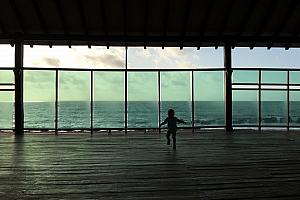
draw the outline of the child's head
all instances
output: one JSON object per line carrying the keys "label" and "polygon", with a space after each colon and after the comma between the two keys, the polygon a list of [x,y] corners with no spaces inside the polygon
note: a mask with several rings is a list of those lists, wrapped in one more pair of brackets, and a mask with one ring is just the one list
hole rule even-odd
{"label": "child's head", "polygon": [[175,115],[175,111],[173,109],[169,109],[168,112],[168,117],[174,117]]}

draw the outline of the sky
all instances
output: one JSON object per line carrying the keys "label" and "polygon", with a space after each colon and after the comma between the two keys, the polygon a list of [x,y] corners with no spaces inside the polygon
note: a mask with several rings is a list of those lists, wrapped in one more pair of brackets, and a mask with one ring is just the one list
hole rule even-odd
{"label": "sky", "polygon": [[[94,46],[90,49],[86,46],[74,46],[70,48],[66,46],[35,46],[31,48],[25,44],[24,51],[24,67],[34,67],[41,68],[45,67],[82,68],[125,68],[125,47],[100,47]],[[164,48],[147,47],[146,51],[143,47],[128,47],[128,68],[133,69],[157,69],[164,68],[181,69],[204,68],[220,68],[224,67],[223,58],[223,47],[216,49],[212,47],[198,49],[194,48]],[[232,67],[237,68],[253,67],[258,68],[265,67],[300,68],[300,49],[285,50],[281,48],[273,48],[269,50],[265,48],[255,48],[251,50],[247,48],[234,48],[232,52]],[[55,71],[39,71],[24,71],[24,101],[55,101]],[[90,100],[90,72],[73,72],[59,71],[59,101],[81,101]],[[94,72],[94,101],[117,101],[124,100],[124,72],[99,72]],[[128,72],[128,101],[158,101],[157,72]],[[174,100],[181,101],[191,100],[191,72],[161,72],[161,99],[168,101]],[[223,72],[195,72],[194,76],[195,88],[195,100],[219,101],[224,99],[224,83]],[[14,48],[8,45],[0,45],[0,67],[12,67],[14,63]],[[286,83],[286,72],[263,72],[262,77],[263,82],[270,83]],[[258,72],[246,72],[236,71],[233,75],[233,82],[258,82]],[[233,100],[256,100],[258,95],[254,92],[244,92],[236,91],[233,96]],[[0,83],[6,83],[13,82],[13,72],[0,70]],[[275,94],[266,92],[263,98],[273,100],[284,99],[286,92],[275,92]],[[7,92],[0,92],[0,101],[11,101],[12,95]],[[290,79],[296,83],[300,83],[300,72],[293,72]]]}

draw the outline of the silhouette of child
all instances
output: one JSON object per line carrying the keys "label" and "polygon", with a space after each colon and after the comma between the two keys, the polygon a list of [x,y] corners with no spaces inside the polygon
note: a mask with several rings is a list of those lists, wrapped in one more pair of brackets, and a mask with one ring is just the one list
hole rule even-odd
{"label": "silhouette of child", "polygon": [[165,124],[168,124],[168,130],[166,135],[167,139],[167,144],[170,145],[170,134],[172,134],[173,144],[173,149],[176,149],[176,140],[177,122],[186,124],[186,122],[182,120],[175,117],[175,111],[173,109],[169,109],[168,112],[168,116],[160,125],[160,127]]}

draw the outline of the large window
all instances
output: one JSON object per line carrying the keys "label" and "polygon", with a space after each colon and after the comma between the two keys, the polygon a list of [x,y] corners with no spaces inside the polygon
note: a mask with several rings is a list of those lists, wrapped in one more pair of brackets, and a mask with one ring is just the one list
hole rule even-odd
{"label": "large window", "polygon": [[90,123],[91,118],[90,117],[91,113],[90,104],[90,72],[61,71],[59,73],[59,86],[58,119],[58,128],[62,129],[67,128],[83,128],[85,129],[90,128],[91,124]]}
{"label": "large window", "polygon": [[[0,129],[13,129],[14,127],[13,120],[14,122],[14,92],[6,91],[0,91]],[[1,70],[0,72],[1,74]]]}
{"label": "large window", "polygon": [[258,89],[259,77],[259,70],[252,71],[248,70],[234,70],[232,77],[233,86],[232,99],[233,103],[232,107],[233,119],[233,126],[239,127],[246,126],[259,126],[259,93]]}
{"label": "large window", "polygon": [[124,72],[118,72],[112,71],[108,72],[98,71],[94,73],[94,91],[93,126],[95,129],[100,128],[125,128],[125,112],[124,79]]}
{"label": "large window", "polygon": [[189,123],[185,124],[179,124],[179,127],[191,127],[192,125],[191,120],[192,122],[192,112],[191,91],[191,72],[160,72],[161,80],[161,122],[167,117],[168,109],[175,109],[175,114],[179,119],[183,119],[185,121]]}
{"label": "large window", "polygon": [[157,72],[129,72],[128,75],[128,128],[141,128],[145,127],[152,128],[158,128],[158,82],[157,78],[158,74]]}
{"label": "large window", "polygon": [[267,91],[262,91],[261,97],[262,103],[261,101],[262,111],[261,115],[262,117],[262,125],[269,126],[277,126],[275,125],[287,126],[287,122],[288,118],[287,113],[287,92],[285,91],[273,91],[265,90]]}
{"label": "large window", "polygon": [[232,94],[233,94],[233,99],[232,97],[233,103],[233,108],[232,106],[233,112],[232,110],[233,116],[233,126],[258,126],[258,119],[259,115],[258,104],[259,106],[258,97],[258,91],[256,90],[234,90]]}
{"label": "large window", "polygon": [[224,115],[224,71],[218,72],[214,72],[200,71],[198,72],[194,72],[194,88],[195,110],[195,126],[224,126],[225,122]]}
{"label": "large window", "polygon": [[33,71],[29,70],[25,70],[24,73],[24,123],[25,121],[24,128],[42,128],[55,129],[55,71],[39,71],[35,70]]}
{"label": "large window", "polygon": [[[14,127],[14,90],[14,77],[13,70],[0,70],[0,129],[13,129]],[[14,66],[14,48],[9,45],[2,45],[1,43],[0,48],[0,69],[4,67],[9,68],[15,67]]]}
{"label": "large window", "polygon": [[293,126],[300,126],[300,72],[298,71],[290,71],[290,81],[289,79],[290,85],[291,83],[290,90],[291,90],[289,95],[290,99],[289,98],[290,103],[289,110],[290,113],[289,114],[290,125]]}

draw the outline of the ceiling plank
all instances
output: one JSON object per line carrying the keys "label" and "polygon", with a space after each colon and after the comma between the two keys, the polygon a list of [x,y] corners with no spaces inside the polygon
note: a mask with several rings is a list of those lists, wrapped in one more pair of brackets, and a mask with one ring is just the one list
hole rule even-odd
{"label": "ceiling plank", "polygon": [[15,16],[17,20],[18,25],[19,23],[19,27],[20,27],[22,32],[26,34],[27,34],[27,29],[24,24],[23,19],[20,14],[20,12],[16,4],[15,0],[10,0],[9,3],[10,1],[10,5]]}
{"label": "ceiling plank", "polygon": [[269,1],[269,5],[266,11],[261,19],[261,23],[259,23],[259,25],[255,34],[255,36],[260,36],[263,32],[263,31],[268,23],[274,11],[274,8],[277,6],[278,0],[271,0],[273,1]]}
{"label": "ceiling plank", "polygon": [[42,13],[37,1],[38,0],[32,0],[32,1],[34,8],[35,12],[39,22],[42,29],[43,33],[48,34],[49,32],[45,22],[45,20]]}
{"label": "ceiling plank", "polygon": [[147,43],[146,39],[148,34],[148,23],[149,7],[149,0],[145,0],[144,3],[144,39],[145,37],[144,45],[144,49],[146,49]]}
{"label": "ceiling plank", "polygon": [[247,8],[248,8],[246,12],[245,11],[245,15],[243,15],[243,17],[239,26],[238,27],[236,36],[240,36],[244,34],[245,28],[246,28],[253,13],[253,12],[255,9],[258,1],[254,0],[250,0],[248,5]]}
{"label": "ceiling plank", "polygon": [[281,20],[281,21],[274,34],[273,37],[276,37],[280,35],[287,24],[291,18],[293,14],[294,14],[299,3],[299,1],[298,0],[296,1],[291,1],[289,5],[287,10],[285,12],[284,16]]}
{"label": "ceiling plank", "polygon": [[[219,37],[223,35],[224,35],[224,31],[227,26],[231,13],[235,3],[235,0],[229,0],[227,4],[227,5],[226,9],[225,14],[222,19],[220,27],[218,31],[218,35]],[[215,44],[215,49],[217,49],[220,44],[220,41],[217,41]]]}
{"label": "ceiling plank", "polygon": [[162,47],[164,50],[165,42],[166,34],[169,17],[170,4],[170,0],[166,0],[165,7],[164,17],[163,26],[163,32],[162,36],[163,34],[162,43]]}
{"label": "ceiling plank", "polygon": [[124,38],[125,46],[127,46],[127,40],[126,42],[127,38],[127,31],[128,33],[127,26],[127,0],[123,0],[123,24]]}
{"label": "ceiling plank", "polygon": [[[209,19],[212,12],[212,9],[214,5],[214,0],[209,0],[209,1],[205,10],[204,18],[203,19],[199,28],[199,36],[200,38],[204,36],[206,29],[207,24]],[[201,46],[201,42],[200,42],[197,44],[198,48]]]}
{"label": "ceiling plank", "polygon": [[186,0],[184,12],[183,19],[182,29],[181,33],[182,41],[180,42],[180,46],[181,50],[183,48],[183,44],[184,38],[186,34],[188,24],[190,16],[191,8],[191,0]]}
{"label": "ceiling plank", "polygon": [[[297,7],[299,3],[299,1],[290,1],[289,5],[285,12],[284,16],[281,20],[278,27],[277,28],[273,35],[274,38],[278,37],[281,34],[289,20],[290,20],[292,15],[294,14],[296,6]],[[268,45],[268,48],[272,47],[274,43],[273,42],[272,40]]]}
{"label": "ceiling plank", "polygon": [[101,21],[102,22],[104,35],[106,39],[106,45],[108,49],[109,47],[108,31],[107,21],[106,17],[105,4],[104,0],[101,0],[99,1],[100,5]]}
{"label": "ceiling plank", "polygon": [[84,33],[86,36],[89,35],[89,31],[87,25],[86,15],[84,11],[84,2],[83,4],[82,0],[77,0],[77,2],[79,9],[80,17],[81,21],[81,25]]}
{"label": "ceiling plank", "polygon": [[237,0],[231,0],[229,1],[228,2],[227,7],[224,17],[222,19],[221,25],[219,29],[218,34],[220,36],[224,35],[224,31],[227,26],[229,22],[229,19],[231,14],[236,1]]}
{"label": "ceiling plank", "polygon": [[64,14],[61,3],[60,4],[60,0],[55,0],[57,11],[59,15],[60,19],[60,22],[62,26],[63,30],[66,35],[69,35],[69,31],[68,28]]}
{"label": "ceiling plank", "polygon": [[7,34],[8,33],[6,28],[1,19],[0,20],[0,27],[1,31],[3,34]]}

